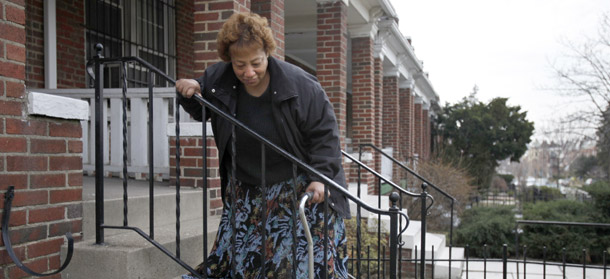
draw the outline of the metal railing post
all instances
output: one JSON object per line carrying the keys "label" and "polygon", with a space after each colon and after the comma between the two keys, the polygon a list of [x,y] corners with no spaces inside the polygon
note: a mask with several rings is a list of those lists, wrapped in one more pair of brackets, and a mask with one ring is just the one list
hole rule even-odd
{"label": "metal railing post", "polygon": [[392,204],[390,210],[390,241],[389,245],[390,249],[390,265],[389,263],[390,271],[390,279],[397,279],[397,270],[398,264],[397,260],[398,246],[398,236],[399,232],[398,223],[398,214],[399,210],[397,206],[397,202],[400,196],[394,191],[390,196],[390,200]]}
{"label": "metal railing post", "polygon": [[421,204],[421,244],[420,269],[420,278],[425,279],[425,265],[426,257],[425,252],[426,252],[425,248],[426,238],[426,223],[427,209],[426,202],[428,194],[426,190],[427,186],[427,183],[422,183]]}
{"label": "metal railing post", "polygon": [[96,236],[96,244],[102,244],[104,241],[104,231],[103,227],[104,221],[104,176],[103,147],[104,143],[103,128],[105,124],[103,117],[103,69],[104,65],[99,60],[104,57],[102,56],[103,46],[97,43],[96,48],[97,54],[94,58],[94,69],[95,75],[94,79],[95,95],[95,133],[96,137],[95,144],[95,195],[96,207],[95,214],[96,218],[95,222]]}
{"label": "metal railing post", "polygon": [[449,265],[448,276],[450,278],[452,278],[452,258],[453,238],[453,229],[454,223],[453,225],[454,217],[454,201],[456,201],[452,199],[451,202],[451,212],[450,223],[451,221],[450,227],[449,253],[449,260],[448,267]]}
{"label": "metal railing post", "polygon": [[503,256],[502,260],[503,266],[503,279],[507,279],[507,244],[503,244]]}

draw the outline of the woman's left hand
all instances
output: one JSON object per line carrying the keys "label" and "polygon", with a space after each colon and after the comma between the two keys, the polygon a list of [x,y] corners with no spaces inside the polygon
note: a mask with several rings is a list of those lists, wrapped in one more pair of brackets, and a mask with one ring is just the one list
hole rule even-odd
{"label": "woman's left hand", "polygon": [[310,185],[306,188],[306,192],[312,192],[313,194],[313,198],[309,201],[310,205],[312,203],[319,203],[323,202],[325,198],[324,191],[324,184],[320,182],[314,181],[309,184]]}

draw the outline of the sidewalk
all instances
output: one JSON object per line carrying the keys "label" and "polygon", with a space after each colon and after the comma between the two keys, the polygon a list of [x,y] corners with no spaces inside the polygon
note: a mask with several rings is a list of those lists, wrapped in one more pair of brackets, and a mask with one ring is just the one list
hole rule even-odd
{"label": "sidewalk", "polygon": [[[527,263],[526,268],[526,276],[524,277],[523,271],[524,265],[521,263],[508,262],[507,267],[507,279],[541,279],[545,278],[552,279],[561,279],[563,275],[563,268],[560,263],[551,263],[547,262],[546,267],[546,276],[543,276],[545,271],[542,263]],[[476,262],[469,261],[468,266],[468,274],[466,274],[466,265],[464,264],[462,275],[462,279],[503,279],[502,269],[502,262],[487,262],[486,267],[486,276],[484,276],[484,263],[477,260]],[[566,278],[573,279],[573,278],[600,279],[604,279],[603,269],[595,268],[601,266],[587,266],[585,272],[585,276],[583,276],[583,267],[572,267],[568,266],[566,269]],[[610,278],[610,266],[606,273],[606,278]],[[519,271],[517,274],[517,267]]]}

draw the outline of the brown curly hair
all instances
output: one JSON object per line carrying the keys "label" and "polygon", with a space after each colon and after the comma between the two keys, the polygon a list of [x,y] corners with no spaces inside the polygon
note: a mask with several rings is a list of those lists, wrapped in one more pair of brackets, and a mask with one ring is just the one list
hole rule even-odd
{"label": "brown curly hair", "polygon": [[267,19],[256,14],[252,13],[235,13],[224,23],[217,37],[217,49],[219,57],[226,62],[232,61],[229,50],[232,45],[242,48],[256,46],[261,46],[268,56],[275,50],[276,46],[273,36],[272,31],[268,25]]}

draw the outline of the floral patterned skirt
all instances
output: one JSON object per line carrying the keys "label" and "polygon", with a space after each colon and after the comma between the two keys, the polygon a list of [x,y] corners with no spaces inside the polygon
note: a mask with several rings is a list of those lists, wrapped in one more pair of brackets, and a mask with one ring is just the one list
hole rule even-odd
{"label": "floral patterned skirt", "polygon": [[[234,232],[231,225],[232,212],[231,207],[232,196],[230,187],[227,188],[227,194],[217,236],[212,250],[205,264],[200,264],[196,270],[201,274],[207,273],[208,278],[292,278],[295,271],[297,278],[308,278],[308,268],[307,241],[303,231],[303,225],[298,215],[298,208],[293,209],[293,188],[294,180],[291,179],[268,187],[265,200],[267,204],[266,213],[267,218],[265,226],[266,236],[265,245],[262,244],[263,236],[261,232],[262,214],[262,187],[243,185],[238,182],[235,192],[236,205],[235,214],[236,230]],[[329,208],[327,221],[328,227],[328,240],[326,262],[324,258],[324,203],[306,205],[305,210],[314,244],[314,270],[316,278],[323,278],[326,269],[328,278],[347,278],[347,257],[343,255],[346,243],[345,225],[342,218],[333,210]],[[300,198],[308,184],[306,176],[301,175],[296,178],[298,198]],[[293,214],[296,221],[296,256],[293,248]],[[235,253],[231,245],[233,233],[236,232]],[[262,265],[263,249],[266,249],[264,275]],[[184,274],[183,279],[194,278]],[[231,267],[235,263],[235,272]]]}

